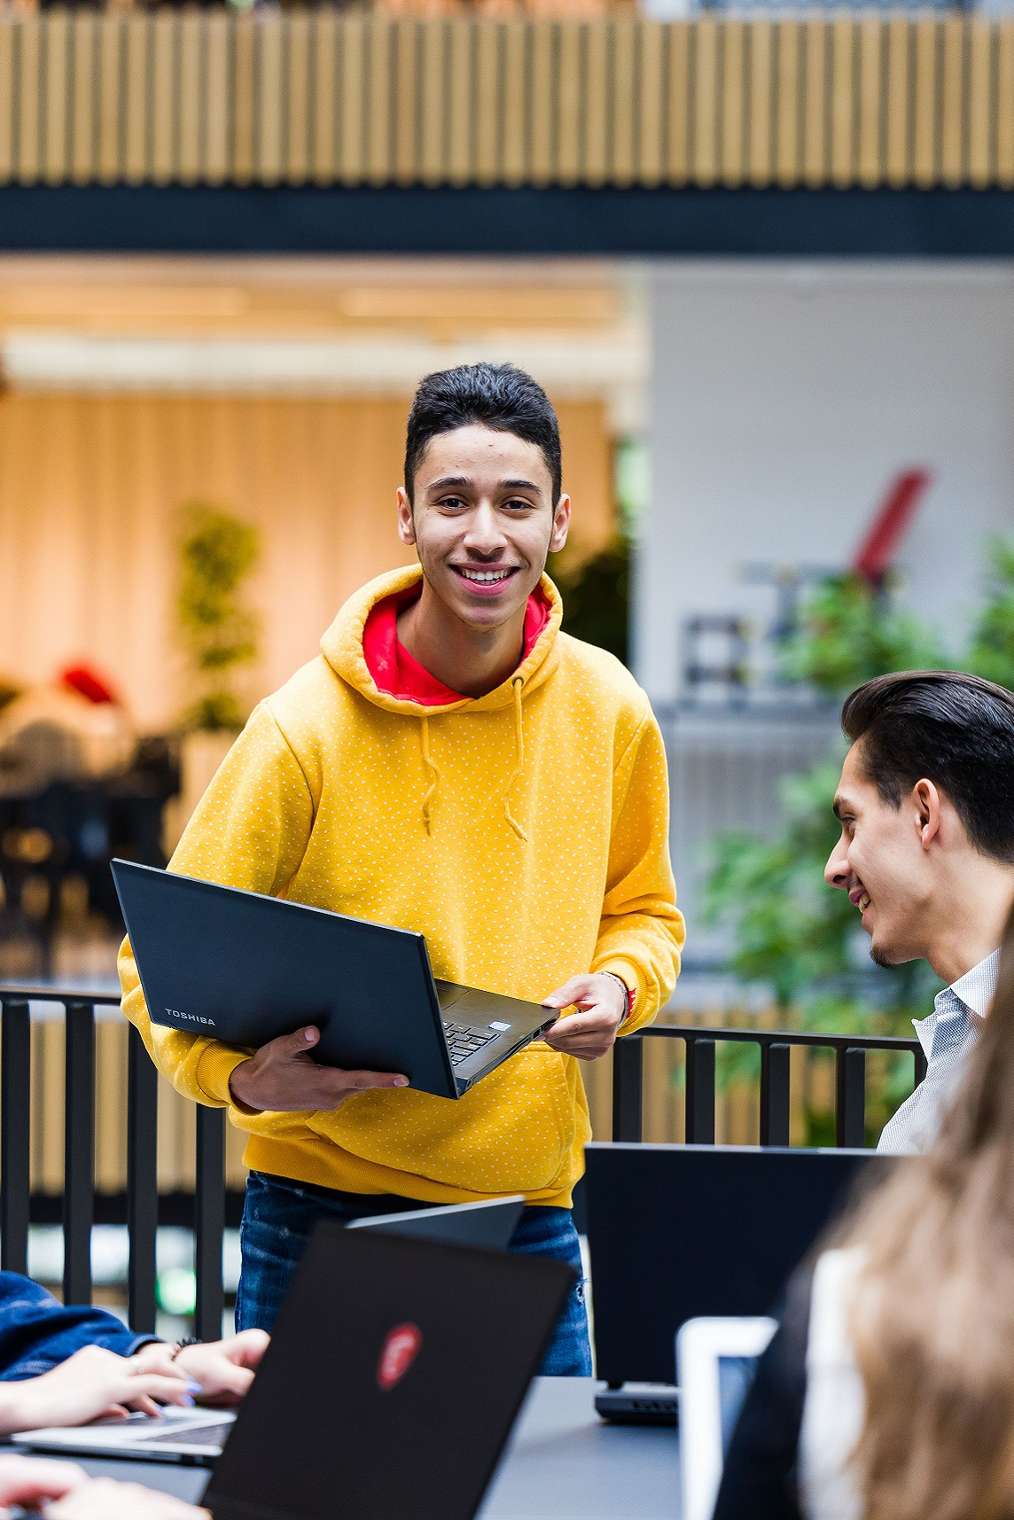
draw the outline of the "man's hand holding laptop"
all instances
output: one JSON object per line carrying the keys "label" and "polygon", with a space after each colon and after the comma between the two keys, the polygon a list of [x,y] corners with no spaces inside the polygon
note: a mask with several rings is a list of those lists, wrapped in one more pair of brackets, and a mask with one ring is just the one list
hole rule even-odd
{"label": "man's hand holding laptop", "polygon": [[630,1009],[630,993],[618,976],[603,972],[574,977],[543,1000],[543,1006],[561,1009],[573,1005],[577,1010],[574,1014],[560,1018],[542,1037],[545,1042],[559,1052],[589,1061],[598,1059],[612,1048],[620,1028]]}
{"label": "man's hand holding laptop", "polygon": [[344,1070],[319,1064],[312,1057],[320,1036],[317,1027],[308,1026],[269,1041],[232,1071],[229,1081],[230,1093],[237,1106],[250,1112],[333,1111],[356,1093],[372,1089],[407,1087],[408,1079],[405,1075],[359,1070]]}
{"label": "man's hand holding laptop", "polygon": [[[400,1088],[409,1085],[405,1075],[362,1070],[345,1070],[319,1064],[312,1056],[320,1036],[317,1027],[308,1026],[269,1041],[232,1071],[229,1081],[230,1094],[237,1106],[250,1112],[295,1112],[311,1110],[333,1111],[358,1093],[374,1089]],[[543,1006],[561,1009],[574,1005],[577,1012],[561,1019],[542,1038],[557,1051],[585,1060],[596,1060],[610,1050],[629,1010],[630,996],[620,979],[610,973],[593,973],[573,978],[544,999]]]}

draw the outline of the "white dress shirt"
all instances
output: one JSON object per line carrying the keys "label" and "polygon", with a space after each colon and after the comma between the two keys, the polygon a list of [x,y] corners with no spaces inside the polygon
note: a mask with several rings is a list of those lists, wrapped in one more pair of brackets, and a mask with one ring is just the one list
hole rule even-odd
{"label": "white dress shirt", "polygon": [[921,1153],[929,1149],[937,1135],[943,1114],[963,1071],[965,1059],[980,1034],[982,1021],[988,1013],[998,986],[1000,952],[998,948],[935,997],[933,1013],[924,1019],[911,1021],[928,1062],[926,1077],[916,1090],[899,1108],[882,1132],[877,1148],[879,1152],[892,1154]]}

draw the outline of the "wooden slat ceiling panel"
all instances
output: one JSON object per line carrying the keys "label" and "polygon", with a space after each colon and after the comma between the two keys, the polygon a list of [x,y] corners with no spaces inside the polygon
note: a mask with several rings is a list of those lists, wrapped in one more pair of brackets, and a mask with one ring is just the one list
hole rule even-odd
{"label": "wooden slat ceiling panel", "polygon": [[1009,186],[1014,180],[1014,18],[847,15],[771,19],[703,17],[671,23],[620,17],[483,19],[290,12],[272,18],[161,12],[153,16],[49,11],[0,17],[0,183],[467,185],[922,187]]}

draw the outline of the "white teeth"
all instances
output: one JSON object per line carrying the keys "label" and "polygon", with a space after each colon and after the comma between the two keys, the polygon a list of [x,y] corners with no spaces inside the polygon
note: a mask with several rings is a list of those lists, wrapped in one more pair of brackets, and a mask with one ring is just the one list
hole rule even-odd
{"label": "white teeth", "polygon": [[505,579],[511,573],[509,569],[501,571],[479,572],[461,568],[460,573],[467,579],[481,583],[490,583]]}
{"label": "white teeth", "polygon": [[870,898],[867,894],[863,894],[858,903],[858,909],[860,913],[865,912],[866,908],[870,905]]}

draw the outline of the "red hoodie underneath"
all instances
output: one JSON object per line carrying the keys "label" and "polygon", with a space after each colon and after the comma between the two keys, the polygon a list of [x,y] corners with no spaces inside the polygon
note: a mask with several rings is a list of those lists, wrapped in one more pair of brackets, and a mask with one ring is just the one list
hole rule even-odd
{"label": "red hoodie underneath", "polygon": [[[420,595],[420,589],[413,586],[406,591],[386,598],[372,607],[364,627],[363,652],[365,661],[378,690],[399,700],[413,701],[425,706],[441,706],[466,700],[465,696],[447,686],[416,661],[397,636],[397,618],[399,613]],[[539,586],[528,598],[524,622],[523,650],[519,664],[528,658],[551,615],[551,604]]]}

